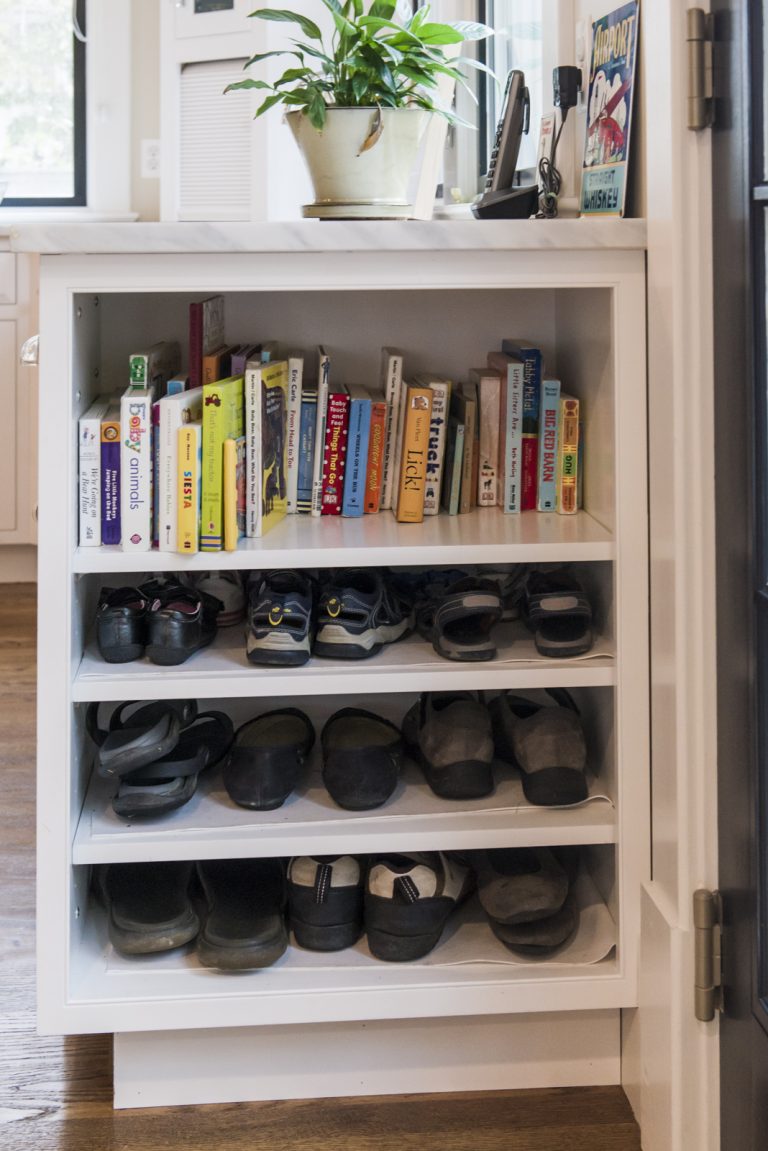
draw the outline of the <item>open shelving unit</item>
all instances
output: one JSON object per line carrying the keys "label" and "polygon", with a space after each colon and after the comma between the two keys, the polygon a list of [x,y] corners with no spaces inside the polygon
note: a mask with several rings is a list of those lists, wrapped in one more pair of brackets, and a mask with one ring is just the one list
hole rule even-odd
{"label": "open shelving unit", "polygon": [[[287,1093],[284,1075],[271,1071],[268,1051],[277,1045],[298,1073],[320,1042],[327,1055],[323,1080],[306,1078],[318,1094],[430,1089],[437,1054],[424,1047],[426,1020],[439,1021],[458,1048],[445,1087],[513,1084],[520,1061],[510,1051],[535,1033],[542,1083],[617,1081],[620,1009],[636,1005],[640,886],[649,873],[645,282],[642,226],[551,224],[307,224],[238,229],[182,226],[56,229],[29,238],[41,251],[41,415],[39,759],[39,1016],[45,1032],[115,1031],[117,1105],[270,1097]],[[77,546],[77,418],[99,391],[122,388],[128,352],[163,338],[185,339],[189,301],[219,292],[225,295],[228,340],[268,338],[308,349],[327,344],[339,379],[375,382],[381,345],[403,348],[407,373],[430,369],[458,379],[510,334],[522,333],[543,348],[548,370],[581,398],[585,418],[584,510],[574,517],[484,510],[402,526],[388,512],[355,521],[292,516],[259,541],[243,541],[236,552],[190,557]],[[581,916],[585,925],[598,904],[614,935],[600,958],[519,963],[494,938],[472,904],[426,960],[399,966],[374,961],[363,943],[331,960],[293,947],[273,969],[234,976],[201,969],[192,950],[134,962],[111,953],[100,909],[89,895],[91,867],[112,862],[537,846],[578,847],[588,891]],[[287,700],[310,713],[317,731],[332,711],[353,701],[398,719],[423,690],[541,691],[556,686],[575,692],[592,740],[591,800],[577,808],[543,809],[526,804],[516,773],[499,765],[496,793],[486,801],[451,803],[433,797],[415,766],[408,764],[393,800],[376,812],[341,813],[323,793],[316,756],[296,794],[274,813],[235,808],[214,771],[185,808],[154,824],[125,824],[111,814],[109,786],[95,776],[84,720],[88,703],[191,697],[229,711],[236,723]],[[561,563],[574,566],[596,604],[598,635],[588,659],[543,660],[520,622],[499,626],[497,659],[476,665],[447,662],[415,635],[358,664],[312,659],[304,668],[268,671],[248,665],[240,629],[222,630],[213,645],[178,667],[104,664],[93,642],[93,613],[101,584],[136,584],[148,572],[207,570],[213,562],[242,572],[266,568]],[[503,1022],[508,1031],[491,1080],[480,1078],[471,1052]],[[248,1054],[247,1073],[235,1075],[213,1057],[225,1041]],[[571,1045],[585,1054],[567,1071],[558,1053]]]}

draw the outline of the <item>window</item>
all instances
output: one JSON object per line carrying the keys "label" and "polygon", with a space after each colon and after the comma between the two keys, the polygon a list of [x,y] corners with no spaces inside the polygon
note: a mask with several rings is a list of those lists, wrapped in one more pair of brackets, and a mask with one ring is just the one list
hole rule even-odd
{"label": "window", "polygon": [[0,0],[0,185],[4,193],[3,206],[73,206],[86,204],[85,4],[83,0]]}

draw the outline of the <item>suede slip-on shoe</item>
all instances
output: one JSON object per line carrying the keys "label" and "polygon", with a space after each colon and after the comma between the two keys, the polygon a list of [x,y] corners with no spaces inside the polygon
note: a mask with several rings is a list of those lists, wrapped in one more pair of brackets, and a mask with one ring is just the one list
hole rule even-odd
{"label": "suede slip-on shoe", "polygon": [[339,806],[348,810],[366,810],[381,806],[393,793],[398,781],[402,760],[402,737],[399,729],[388,720],[364,709],[349,707],[338,711],[329,718],[321,733],[323,759],[322,776],[327,791]]}
{"label": "suede slip-on shoe", "polygon": [[520,770],[524,795],[533,805],[558,806],[579,803],[588,797],[588,789],[585,772],[587,759],[586,739],[576,704],[566,689],[550,689],[548,693],[557,706],[542,705],[511,692],[502,693],[490,703],[496,754]]}
{"label": "suede slip-on shoe", "polygon": [[403,736],[408,752],[420,763],[426,779],[434,793],[447,799],[467,799],[489,795],[495,789],[492,765],[494,750],[490,717],[486,706],[468,690],[449,693],[424,693],[408,712],[403,720]]}
{"label": "suede slip-on shoe", "polygon": [[284,708],[270,711],[243,724],[236,733],[223,772],[224,785],[231,799],[240,806],[257,810],[272,810],[282,805],[297,785],[305,761],[314,743],[315,737],[314,729],[308,717],[297,708]]}
{"label": "suede slip-on shoe", "polygon": [[469,852],[468,857],[477,877],[478,897],[483,908],[491,919],[502,924],[511,925],[545,919],[560,911],[569,892],[569,882],[566,872],[549,848],[502,848]]}

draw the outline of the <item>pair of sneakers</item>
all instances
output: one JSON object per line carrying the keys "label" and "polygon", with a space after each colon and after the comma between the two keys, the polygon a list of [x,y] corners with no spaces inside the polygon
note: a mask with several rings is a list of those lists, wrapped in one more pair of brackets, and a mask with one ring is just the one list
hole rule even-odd
{"label": "pair of sneakers", "polygon": [[300,857],[291,860],[288,867],[288,905],[290,922],[297,944],[310,950],[333,951],[352,946],[365,931],[369,948],[374,958],[392,962],[417,960],[428,954],[438,943],[453,911],[474,888],[473,874],[467,864],[454,856],[439,852],[383,854],[369,859],[354,856]]}
{"label": "pair of sneakers", "polygon": [[332,659],[362,659],[376,654],[382,647],[406,636],[414,627],[413,607],[394,579],[373,569],[347,569],[331,573],[327,578],[315,579],[306,572],[289,570],[255,573],[249,584],[247,637],[246,646],[247,658],[253,664],[263,666],[293,667],[305,664],[312,654]]}

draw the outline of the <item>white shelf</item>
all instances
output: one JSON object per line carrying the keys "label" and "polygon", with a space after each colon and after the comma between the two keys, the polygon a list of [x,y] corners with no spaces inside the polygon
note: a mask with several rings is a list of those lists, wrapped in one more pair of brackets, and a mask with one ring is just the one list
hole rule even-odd
{"label": "white shelf", "polygon": [[570,808],[544,808],[526,803],[517,771],[500,762],[495,763],[496,790],[492,796],[470,801],[449,801],[434,795],[417,766],[407,761],[395,792],[383,807],[369,812],[349,812],[337,807],[325,790],[320,773],[319,754],[315,753],[300,787],[275,811],[250,811],[234,804],[225,790],[219,768],[202,774],[197,793],[184,807],[157,820],[129,823],[116,817],[110,806],[116,785],[93,774],[73,844],[73,863],[80,864],[270,856],[287,857],[303,854],[365,854],[384,851],[455,850],[497,846],[547,846],[615,843],[616,815],[612,801],[601,791],[599,781],[590,780],[590,800]]}
{"label": "white shelf", "polygon": [[78,548],[73,561],[75,573],[102,573],[206,570],[215,564],[233,569],[337,567],[343,552],[344,566],[451,565],[493,563],[575,562],[613,560],[615,552],[612,534],[584,511],[572,516],[533,512],[507,516],[495,507],[458,516],[436,515],[417,525],[398,523],[390,512],[360,518],[288,516],[262,539],[242,540],[236,552],[202,553],[188,557],[171,552],[125,553],[118,547]]}
{"label": "white shelf", "polygon": [[[549,960],[522,960],[497,941],[478,902],[473,898],[451,918],[437,947],[419,962],[388,963],[373,958],[364,938],[352,948],[336,953],[309,952],[292,944],[275,966],[257,971],[230,973],[200,967],[192,946],[162,955],[126,958],[115,953],[107,940],[105,914],[92,906],[73,975],[72,1002],[98,1025],[98,1012],[107,1010],[118,1031],[136,1031],[146,1010],[156,1011],[155,1026],[166,1028],[246,1026],[337,1020],[487,1014],[632,1006],[636,997],[624,978],[615,951],[617,931],[606,907],[588,876],[580,877],[580,926],[565,950]],[[569,962],[569,955],[603,956],[591,962]]]}
{"label": "white shelf", "polygon": [[87,647],[72,685],[72,699],[78,702],[150,699],[255,697],[331,695],[345,700],[354,695],[468,689],[610,686],[616,681],[613,647],[598,637],[589,655],[564,661],[538,657],[531,634],[520,623],[500,625],[493,633],[498,645],[498,657],[485,663],[463,663],[442,659],[427,641],[415,634],[387,647],[370,659],[340,661],[313,657],[303,667],[290,669],[258,668],[247,661],[242,630],[238,627],[222,629],[213,644],[177,667],[161,667],[145,658],[124,664],[109,664],[102,660],[94,641]]}

